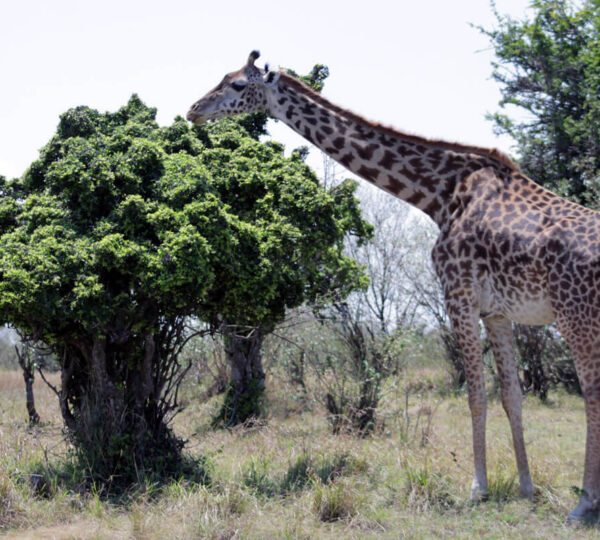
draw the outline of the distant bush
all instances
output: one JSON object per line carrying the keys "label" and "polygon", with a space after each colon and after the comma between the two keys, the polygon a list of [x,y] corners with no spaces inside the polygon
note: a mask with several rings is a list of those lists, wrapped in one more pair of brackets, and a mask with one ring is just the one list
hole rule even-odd
{"label": "distant bush", "polygon": [[546,399],[550,388],[561,385],[569,392],[582,393],[576,373],[572,356],[565,342],[553,326],[540,327],[526,326],[515,324],[514,328],[518,365],[520,370],[523,390],[544,400]]}

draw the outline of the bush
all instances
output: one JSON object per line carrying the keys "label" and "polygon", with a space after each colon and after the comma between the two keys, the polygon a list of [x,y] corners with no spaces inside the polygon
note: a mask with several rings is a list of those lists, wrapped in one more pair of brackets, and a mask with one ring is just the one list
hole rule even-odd
{"label": "bush", "polygon": [[581,394],[581,390],[572,357],[566,344],[553,326],[538,327],[515,324],[514,329],[517,354],[517,362],[522,374],[522,383],[523,391],[539,397],[543,401],[547,398],[548,392],[552,386],[563,385],[567,391]]}

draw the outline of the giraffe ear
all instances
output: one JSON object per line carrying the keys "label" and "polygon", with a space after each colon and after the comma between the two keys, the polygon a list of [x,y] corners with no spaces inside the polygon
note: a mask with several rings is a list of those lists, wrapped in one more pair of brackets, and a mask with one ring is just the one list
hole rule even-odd
{"label": "giraffe ear", "polygon": [[268,72],[264,75],[263,80],[265,87],[271,87],[277,84],[278,81],[280,76],[279,72],[273,71],[269,71],[271,72]]}

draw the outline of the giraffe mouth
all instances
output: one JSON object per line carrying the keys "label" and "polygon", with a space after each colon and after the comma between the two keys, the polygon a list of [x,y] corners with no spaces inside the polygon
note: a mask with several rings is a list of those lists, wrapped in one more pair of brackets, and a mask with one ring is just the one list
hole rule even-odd
{"label": "giraffe mouth", "polygon": [[197,112],[193,109],[190,109],[186,115],[186,119],[196,125],[200,125],[207,121],[208,117],[201,114]]}

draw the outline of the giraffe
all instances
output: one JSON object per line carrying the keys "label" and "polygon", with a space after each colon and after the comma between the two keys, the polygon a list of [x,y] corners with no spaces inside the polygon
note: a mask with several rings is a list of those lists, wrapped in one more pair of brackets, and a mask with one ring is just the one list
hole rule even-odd
{"label": "giraffe", "polygon": [[501,400],[511,428],[521,495],[531,498],[534,490],[527,458],[522,423],[522,399],[514,353],[511,321],[533,325],[556,323],[572,351],[585,402],[587,436],[582,489],[579,503],[569,515],[569,520],[583,520],[598,512],[600,501],[600,214],[563,199],[533,182],[508,157],[497,150],[419,137],[374,123],[336,105],[285,72],[257,68],[258,51],[252,51],[244,67],[225,76],[220,84],[191,106],[186,118],[195,124],[230,115],[262,111],[283,122],[355,174],[426,213],[441,230],[432,252],[433,264],[442,284],[447,312],[464,355],[469,407],[471,412],[474,473],[471,493],[474,500],[484,497],[488,489],[485,445],[486,397],[479,327],[481,318],[492,346],[501,386]]}

